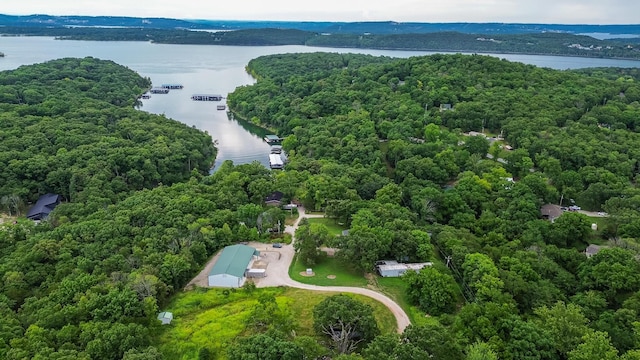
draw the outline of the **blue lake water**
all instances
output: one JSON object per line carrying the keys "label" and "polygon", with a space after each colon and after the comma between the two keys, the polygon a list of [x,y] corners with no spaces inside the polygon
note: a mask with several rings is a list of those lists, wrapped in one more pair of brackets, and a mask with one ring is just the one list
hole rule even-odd
{"label": "blue lake water", "polygon": [[[229,119],[226,111],[217,110],[218,102],[191,101],[191,95],[197,93],[209,93],[226,95],[239,86],[252,84],[254,80],[245,72],[245,67],[250,60],[259,56],[281,53],[316,52],[360,53],[404,58],[412,56],[429,55],[434,52],[353,49],[343,48],[321,48],[300,46],[246,47],[232,46],[155,44],[143,42],[62,41],[47,37],[0,37],[0,52],[5,53],[5,57],[0,59],[0,70],[10,70],[21,66],[66,57],[81,57],[90,56],[114,61],[127,67],[152,80],[154,86],[169,83],[177,83],[185,85],[183,90],[172,90],[166,95],[152,95],[150,99],[144,100],[141,110],[164,115],[207,132],[213,137],[219,150],[216,166],[228,159],[237,164],[246,163],[256,160],[267,166],[270,146],[262,140],[265,131]],[[529,64],[563,70],[590,67],[640,67],[640,61],[551,56],[487,54],[497,57]]]}

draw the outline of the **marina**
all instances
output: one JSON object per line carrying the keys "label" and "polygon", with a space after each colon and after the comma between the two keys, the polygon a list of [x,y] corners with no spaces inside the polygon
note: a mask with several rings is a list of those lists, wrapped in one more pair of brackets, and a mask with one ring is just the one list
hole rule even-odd
{"label": "marina", "polygon": [[150,93],[155,94],[167,94],[169,93],[169,89],[165,88],[153,88],[149,90]]}
{"label": "marina", "polygon": [[163,84],[162,83],[161,88],[168,89],[182,89],[185,87],[181,84]]}
{"label": "marina", "polygon": [[224,98],[223,97],[222,95],[212,94],[195,94],[191,96],[191,99],[195,101],[220,101]]}

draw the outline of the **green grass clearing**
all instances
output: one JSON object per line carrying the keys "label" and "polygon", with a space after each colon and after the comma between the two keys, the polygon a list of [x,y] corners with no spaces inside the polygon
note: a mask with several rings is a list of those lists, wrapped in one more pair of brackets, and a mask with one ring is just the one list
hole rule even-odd
{"label": "green grass clearing", "polygon": [[329,230],[332,235],[336,236],[340,236],[342,233],[342,231],[347,229],[347,228],[343,226],[338,224],[335,219],[325,218],[309,218],[306,220],[308,220],[310,224],[316,223],[317,224],[322,224],[326,226]]}
{"label": "green grass clearing", "polygon": [[[174,318],[171,324],[154,328],[154,341],[166,359],[197,359],[201,348],[206,347],[216,354],[218,359],[225,359],[226,349],[230,347],[238,336],[249,335],[244,326],[245,321],[261,294],[270,293],[275,296],[279,305],[288,306],[297,322],[296,335],[315,336],[312,328],[313,320],[313,307],[325,298],[337,293],[309,291],[284,287],[276,288],[258,289],[251,293],[242,290],[230,291],[225,295],[223,289],[200,289],[178,294],[164,310],[173,312]],[[382,333],[391,333],[396,331],[396,321],[392,314],[383,304],[364,296],[348,294],[358,300],[371,305]]]}
{"label": "green grass clearing", "polygon": [[[311,267],[315,275],[311,277],[300,275],[300,272],[305,272],[308,267],[297,260],[296,256],[289,269],[289,275],[294,280],[302,283],[323,286],[343,286],[366,287],[368,283],[367,279],[360,273],[348,269],[336,259],[332,257],[325,258],[321,263]],[[330,279],[326,277],[330,275],[334,275],[336,279]]]}
{"label": "green grass clearing", "polygon": [[381,292],[393,299],[407,314],[410,320],[413,325],[424,325],[438,323],[437,318],[428,316],[416,306],[410,304],[406,294],[407,285],[401,278],[385,277],[376,277],[377,285]]}

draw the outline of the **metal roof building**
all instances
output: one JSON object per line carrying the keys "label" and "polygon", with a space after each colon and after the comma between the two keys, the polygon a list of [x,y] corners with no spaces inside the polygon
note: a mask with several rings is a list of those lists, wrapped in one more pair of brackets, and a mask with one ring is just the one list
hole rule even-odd
{"label": "metal roof building", "polygon": [[395,261],[384,261],[379,264],[376,267],[379,273],[383,277],[399,277],[407,271],[412,270],[418,271],[427,266],[432,266],[432,262],[418,263],[399,263]]}
{"label": "metal roof building", "polygon": [[208,285],[211,287],[230,287],[235,288],[240,287],[244,284],[246,271],[253,259],[259,255],[259,251],[252,247],[246,245],[238,244],[230,246],[224,248],[218,258],[210,272],[208,278]]}

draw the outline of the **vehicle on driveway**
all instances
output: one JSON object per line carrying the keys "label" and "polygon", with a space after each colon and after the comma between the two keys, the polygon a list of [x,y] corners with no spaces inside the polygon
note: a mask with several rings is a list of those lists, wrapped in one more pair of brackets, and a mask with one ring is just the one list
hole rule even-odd
{"label": "vehicle on driveway", "polygon": [[273,248],[282,248],[283,245],[280,243],[273,243]]}

